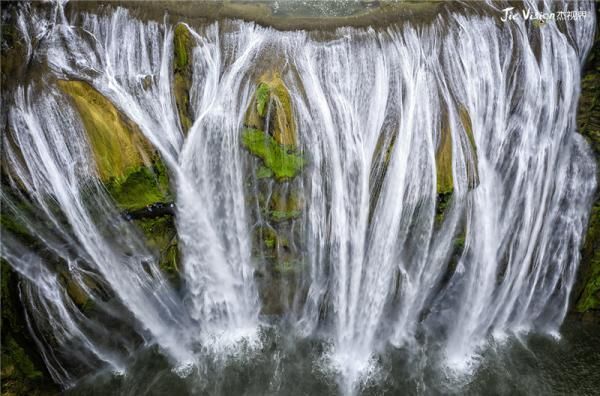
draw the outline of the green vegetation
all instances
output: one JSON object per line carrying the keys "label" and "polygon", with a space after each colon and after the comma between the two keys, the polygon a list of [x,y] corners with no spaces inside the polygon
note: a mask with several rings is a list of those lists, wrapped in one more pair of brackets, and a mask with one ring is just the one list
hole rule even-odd
{"label": "green vegetation", "polygon": [[256,91],[256,109],[260,117],[264,117],[267,109],[268,103],[270,96],[270,90],[268,85],[262,82],[258,87]]}
{"label": "green vegetation", "polygon": [[441,137],[436,154],[436,169],[437,187],[436,189],[438,194],[447,194],[453,192],[452,160],[452,142],[450,129],[446,126],[442,127]]}
{"label": "green vegetation", "polygon": [[261,165],[257,171],[256,173],[256,177],[259,179],[265,179],[273,177],[274,174],[272,170],[269,168],[263,165]]}
{"label": "green vegetation", "polygon": [[285,221],[297,218],[301,215],[301,211],[297,210],[289,211],[283,211],[273,210],[275,211],[270,211],[268,214],[270,219],[277,222]]}
{"label": "green vegetation", "polygon": [[160,256],[159,266],[162,271],[173,280],[178,279],[179,271],[179,248],[178,243],[176,238],[174,238],[166,249],[162,252]]}
{"label": "green vegetation", "polygon": [[[579,312],[595,312],[600,313],[600,189],[596,193],[596,199],[591,211],[588,227],[581,253],[581,261],[579,277],[574,291],[575,299],[575,310]],[[600,88],[600,31],[597,30],[594,46],[590,52],[583,74],[582,83],[582,91],[578,107],[577,122],[579,131],[589,142],[594,152],[598,164],[600,164],[600,99],[598,95]],[[600,165],[598,165],[597,180],[600,180]]]}
{"label": "green vegetation", "polygon": [[8,2],[2,2],[2,23],[0,24],[2,41],[0,48],[0,87],[3,95],[8,95],[8,88],[21,81],[28,67],[28,62],[26,62],[26,54],[27,54],[25,42],[21,36],[16,19],[17,9],[24,5],[17,2]]}
{"label": "green vegetation", "polygon": [[442,223],[445,217],[446,212],[450,206],[451,201],[452,197],[452,191],[444,193],[438,194],[436,200],[435,218],[434,221],[435,225],[438,226]]}
{"label": "green vegetation", "polygon": [[265,237],[264,242],[265,246],[270,249],[274,248],[276,243],[276,238],[272,237]]}
{"label": "green vegetation", "polygon": [[305,163],[303,157],[295,153],[293,148],[278,144],[274,138],[262,131],[253,129],[245,128],[242,134],[242,143],[252,154],[262,159],[265,166],[273,172],[276,179],[280,180],[292,179],[301,171]]}
{"label": "green vegetation", "polygon": [[0,281],[1,289],[1,316],[2,320],[1,355],[1,363],[0,380],[2,384],[2,395],[49,395],[58,393],[45,374],[41,360],[33,349],[34,343],[29,336],[19,299],[17,285],[19,280],[16,274],[4,260],[2,260]]}
{"label": "green vegetation", "polygon": [[159,157],[137,126],[127,119],[117,110],[113,104],[87,83],[80,81],[68,81],[62,80],[58,82],[59,87],[71,97],[82,119],[89,140],[100,177],[109,192],[122,210],[132,210],[139,209],[156,202],[164,202],[170,199],[168,173]]}
{"label": "green vegetation", "polygon": [[82,307],[86,305],[90,299],[90,298],[83,288],[80,287],[78,283],[71,278],[67,272],[64,275],[66,286],[66,291],[69,296],[77,306]]}
{"label": "green vegetation", "polygon": [[192,75],[192,69],[191,65],[193,46],[193,38],[189,30],[185,24],[179,23],[174,30],[174,92],[175,100],[181,125],[184,133],[187,133],[193,122],[191,115],[189,99]]}
{"label": "green vegetation", "polygon": [[156,218],[147,218],[133,221],[135,223],[145,236],[149,247],[161,251],[165,251],[171,244],[172,240],[176,235],[176,230],[173,218],[170,216],[164,216]]}
{"label": "green vegetation", "polygon": [[14,215],[7,213],[6,208],[2,208],[2,213],[0,213],[0,223],[4,232],[9,231],[20,239],[33,243],[29,234],[28,230],[22,223],[17,220]]}
{"label": "green vegetation", "polygon": [[290,220],[300,217],[304,204],[302,197],[295,191],[289,192],[284,192],[276,192],[271,195],[268,207],[265,211],[269,219],[275,222],[281,222]]}
{"label": "green vegetation", "polygon": [[159,202],[166,202],[171,200],[169,189],[169,184],[167,172],[163,165],[159,163],[151,168],[145,166],[139,167],[127,175],[121,180],[114,178],[106,183],[106,188],[121,209],[130,211],[143,208],[149,205]]}
{"label": "green vegetation", "polygon": [[193,123],[190,115],[189,106],[189,90],[190,84],[183,75],[178,73],[174,78],[174,91],[176,104],[180,121],[184,134],[187,134]]}
{"label": "green vegetation", "polygon": [[261,226],[254,229],[255,238],[258,243],[262,243],[267,250],[271,250],[276,248],[282,243],[277,233],[273,228],[266,226]]}
{"label": "green vegetation", "polygon": [[475,188],[479,183],[479,177],[477,171],[477,151],[474,137],[472,127],[472,122],[469,113],[465,107],[461,106],[459,112],[460,119],[467,136],[469,144],[469,148],[472,154],[474,162],[474,168],[468,167],[467,169],[469,180],[469,188]]}
{"label": "green vegetation", "polygon": [[148,247],[156,252],[159,256],[159,266],[164,273],[173,281],[177,281],[179,270],[179,251],[176,227],[172,216],[163,216],[155,218],[147,218],[134,221],[135,223],[145,236]]}
{"label": "green vegetation", "polygon": [[281,260],[276,262],[273,269],[275,274],[287,276],[296,274],[300,268],[302,263],[298,260]]}
{"label": "green vegetation", "polygon": [[290,95],[288,90],[283,81],[277,73],[262,75],[254,96],[253,103],[249,108],[246,114],[245,123],[246,127],[254,129],[263,129],[267,119],[271,128],[268,132],[275,140],[279,144],[291,147],[295,147],[297,143],[296,128],[294,121]]}
{"label": "green vegetation", "polygon": [[191,60],[192,40],[191,34],[187,27],[182,22],[176,25],[174,32],[174,45],[175,65],[176,69],[183,71],[184,69],[188,68]]}
{"label": "green vegetation", "polygon": [[453,249],[454,255],[460,255],[464,249],[465,243],[465,236],[464,232],[454,238],[453,243]]}
{"label": "green vegetation", "polygon": [[[442,223],[446,212],[449,207],[454,190],[452,170],[452,143],[451,132],[446,121],[442,126],[441,139],[436,154],[436,172],[437,184],[436,188],[437,194],[435,224],[438,225]],[[473,156],[474,166],[467,169],[469,184],[469,188],[475,188],[479,183],[477,171],[477,152],[472,127],[471,119],[468,112],[465,107],[459,106],[459,113],[460,121],[465,131],[468,143],[468,148]]]}
{"label": "green vegetation", "polygon": [[[114,105],[88,84],[80,81],[58,81],[59,87],[71,97],[82,119],[92,150],[100,176],[107,190],[120,209],[126,211],[136,211],[156,203],[171,201],[168,172],[158,154],[154,151],[137,126],[123,116]],[[135,221],[146,237],[149,246],[159,254],[159,265],[165,273],[174,277],[177,273],[178,248],[175,228],[171,216],[165,216],[157,219],[145,219]],[[78,306],[88,307],[89,298],[66,273],[64,279],[67,291]],[[181,24],[181,29],[176,29],[176,37],[180,37],[178,47],[182,47],[180,35],[189,31]],[[180,55],[180,60],[188,60],[184,55]],[[3,222],[9,221],[3,218]]]}
{"label": "green vegetation", "polygon": [[595,310],[600,309],[600,200],[595,203],[592,209],[590,221],[582,254],[584,262],[584,279],[583,290],[577,302],[576,310],[580,312],[585,312],[589,310]]}
{"label": "green vegetation", "polygon": [[129,173],[148,163],[150,159],[154,154],[151,146],[137,126],[123,116],[110,101],[88,84],[82,81],[72,81],[60,80],[57,85],[70,96],[83,122],[89,140],[100,177],[105,182],[111,179],[123,180]]}
{"label": "green vegetation", "polygon": [[[304,204],[303,199],[292,181],[304,168],[306,161],[298,150],[298,143],[293,115],[290,95],[280,76],[276,73],[264,74],[259,80],[257,87],[244,119],[244,128],[241,133],[241,144],[252,154],[262,160],[255,172],[256,179],[251,178],[248,187],[256,192],[250,206],[257,209],[253,211],[258,227],[254,229],[253,248],[254,254],[260,257],[257,268],[263,279],[258,290],[262,300],[262,313],[268,315],[281,314],[287,305],[292,303],[295,287],[293,279],[299,268],[299,241],[294,233],[293,220],[301,216]],[[279,182],[285,181],[290,183],[267,183],[264,179],[274,179]]]}

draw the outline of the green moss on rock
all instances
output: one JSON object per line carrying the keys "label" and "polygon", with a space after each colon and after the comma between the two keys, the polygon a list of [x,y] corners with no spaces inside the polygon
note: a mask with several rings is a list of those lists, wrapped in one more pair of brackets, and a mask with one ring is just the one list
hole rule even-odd
{"label": "green moss on rock", "polygon": [[191,60],[191,55],[193,40],[190,32],[186,25],[182,23],[180,23],[175,26],[174,33],[174,44],[175,66],[177,71],[177,69],[182,71],[189,67]]}
{"label": "green moss on rock", "polygon": [[257,171],[256,173],[256,177],[259,179],[265,179],[273,177],[274,175],[273,171],[269,168],[263,165],[261,165]]}
{"label": "green moss on rock", "polygon": [[435,217],[434,222],[436,226],[441,225],[445,217],[446,213],[450,206],[452,197],[452,191],[444,193],[438,194],[436,200]]}
{"label": "green moss on rock", "polygon": [[177,282],[179,271],[179,248],[176,227],[172,216],[162,216],[155,218],[150,218],[135,220],[135,223],[145,236],[148,247],[156,252],[159,258],[159,268],[172,280]]}
{"label": "green moss on rock", "polygon": [[450,129],[446,126],[444,126],[441,131],[441,137],[436,154],[436,175],[437,185],[436,189],[438,194],[445,194],[453,192],[452,160],[452,142]]}
{"label": "green moss on rock", "polygon": [[276,274],[283,276],[287,276],[294,275],[300,271],[302,263],[298,260],[281,260],[276,262],[273,269]]}
{"label": "green moss on rock", "polygon": [[122,180],[134,170],[150,163],[155,151],[136,125],[129,120],[107,99],[87,83],[82,81],[72,81],[60,80],[57,85],[71,97],[84,125],[100,177],[105,182],[111,179]]}
{"label": "green moss on rock", "polygon": [[259,246],[261,251],[269,251],[270,253],[266,255],[271,257],[275,257],[273,251],[278,248],[287,246],[287,241],[279,235],[272,227],[266,226],[259,226],[254,229],[254,238],[256,246]]}
{"label": "green moss on rock", "polygon": [[269,99],[270,97],[270,89],[268,85],[262,82],[258,87],[256,91],[256,108],[257,112],[260,117],[265,117]]}
{"label": "green moss on rock", "polygon": [[269,218],[272,220],[276,222],[286,221],[298,218],[301,214],[300,210],[284,211],[275,210],[269,212]]}
{"label": "green moss on rock", "polygon": [[169,189],[168,175],[166,169],[159,163],[152,167],[141,166],[133,170],[122,179],[113,178],[106,183],[106,188],[121,209],[131,211],[141,209],[149,205],[159,202],[166,202],[171,200]]}
{"label": "green moss on rock", "polygon": [[[575,310],[582,313],[596,312],[600,316],[600,188],[596,193],[596,197],[591,212],[583,246],[581,250],[581,261],[579,275],[574,289],[575,303]],[[597,163],[597,180],[600,180],[600,99],[598,95],[600,91],[600,30],[597,29],[594,45],[588,57],[583,73],[581,84],[582,90],[579,103],[577,118],[578,130],[590,144],[595,155]],[[597,18],[600,10],[596,8]]]}
{"label": "green moss on rock", "polygon": [[[28,5],[24,2],[11,2],[7,1],[2,3],[2,22],[0,25],[1,32],[0,59],[0,88],[4,99],[5,107],[10,93],[9,91],[14,85],[22,81],[29,65],[25,42],[18,28],[17,17],[19,7],[22,11]],[[37,40],[34,38],[34,45]]]}
{"label": "green moss on rock", "polygon": [[43,366],[43,362],[37,354],[34,343],[29,334],[22,312],[23,308],[18,297],[19,292],[17,287],[19,280],[16,274],[5,261],[1,259],[1,275],[0,279],[1,289],[1,308],[2,328],[0,353],[1,361],[0,380],[2,384],[2,395],[47,395],[58,394],[58,390],[52,383]]}
{"label": "green moss on rock", "polygon": [[159,264],[160,269],[172,279],[177,279],[179,272],[179,248],[178,243],[176,238],[173,238],[167,248],[161,254]]}
{"label": "green moss on rock", "polygon": [[295,191],[290,192],[288,191],[279,191],[272,194],[270,198],[268,207],[266,209],[266,213],[268,216],[269,220],[276,222],[288,221],[300,217],[304,204],[303,198]]}
{"label": "green moss on rock", "polygon": [[126,210],[133,210],[140,209],[152,203],[163,202],[170,199],[168,173],[158,154],[151,145],[136,125],[129,120],[107,99],[87,83],[80,81],[70,81],[62,80],[57,83],[61,89],[70,96],[83,122],[91,147],[99,174],[108,191],[121,209]]}
{"label": "green moss on rock", "polygon": [[275,140],[279,144],[292,147],[297,146],[297,141],[296,128],[294,120],[290,94],[283,81],[277,73],[263,75],[254,95],[253,101],[246,114],[245,125],[250,128],[257,129],[264,129],[265,125],[269,124],[269,131],[267,131]]}
{"label": "green moss on rock", "polygon": [[288,147],[279,144],[273,137],[262,131],[253,129],[246,128],[242,133],[242,142],[245,148],[263,161],[264,165],[274,173],[275,178],[279,180],[292,179],[301,171],[305,163],[303,157],[296,153],[292,147]]}
{"label": "green moss on rock", "polygon": [[174,95],[180,121],[184,134],[188,131],[193,123],[190,106],[190,92],[192,76],[192,57],[194,42],[191,33],[185,24],[179,22],[174,29]]}
{"label": "green moss on rock", "polygon": [[459,110],[459,114],[460,120],[466,133],[470,151],[474,162],[473,167],[469,167],[467,168],[469,184],[469,188],[475,188],[479,183],[479,177],[477,169],[478,156],[474,137],[473,133],[472,124],[471,118],[466,108],[461,106]]}
{"label": "green moss on rock", "polygon": [[584,260],[584,278],[583,289],[576,304],[576,310],[581,313],[591,310],[596,310],[600,309],[600,202],[597,201],[592,209],[590,220],[585,242],[583,248],[582,260]]}

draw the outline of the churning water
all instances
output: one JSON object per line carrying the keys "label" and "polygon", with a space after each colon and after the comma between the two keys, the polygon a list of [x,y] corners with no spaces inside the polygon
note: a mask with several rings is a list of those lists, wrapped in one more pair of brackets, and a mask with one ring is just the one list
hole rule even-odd
{"label": "churning water", "polygon": [[[28,195],[31,207],[23,208],[4,190],[3,204],[62,266],[51,265],[33,249],[4,232],[2,255],[24,279],[21,289],[30,327],[53,379],[67,388],[77,384],[90,393],[89,373],[115,392],[126,394],[156,393],[168,384],[207,393],[276,393],[297,394],[376,392],[407,387],[406,393],[452,392],[441,384],[472,383],[474,393],[487,389],[476,384],[497,367],[510,366],[510,349],[519,348],[517,364],[527,361],[526,346],[513,343],[527,333],[559,336],[578,264],[580,245],[595,184],[595,168],[589,149],[575,128],[581,64],[592,42],[594,28],[593,5],[587,2],[553,3],[544,6],[588,11],[590,18],[537,25],[519,19],[502,23],[500,5],[479,4],[480,11],[449,11],[430,22],[368,28],[341,28],[330,32],[280,31],[241,21],[223,21],[189,26],[194,42],[191,105],[195,121],[187,135],[182,133],[172,93],[173,27],[169,22],[142,21],[120,7],[93,14],[80,12],[67,16],[59,3],[50,15],[35,10],[18,16],[30,58],[45,71],[14,89],[2,151],[15,182]],[[308,164],[296,181],[287,182],[301,190],[306,205],[295,225],[302,249],[293,297],[280,321],[263,316],[252,243],[253,215],[248,203],[241,128],[259,76],[276,70],[290,91],[300,146]],[[176,197],[177,227],[182,255],[182,289],[175,290],[159,271],[157,261],[132,224],[123,219],[99,181],[81,120],[65,95],[57,88],[56,79],[86,80],[138,125],[169,167]],[[453,192],[439,221],[437,150],[450,143]],[[65,270],[94,301],[99,317],[86,317],[70,299],[58,277]],[[559,346],[543,346],[555,360]],[[105,372],[120,373],[121,377],[107,382]],[[537,1],[524,4],[536,11]],[[495,381],[511,381],[510,374]]]}

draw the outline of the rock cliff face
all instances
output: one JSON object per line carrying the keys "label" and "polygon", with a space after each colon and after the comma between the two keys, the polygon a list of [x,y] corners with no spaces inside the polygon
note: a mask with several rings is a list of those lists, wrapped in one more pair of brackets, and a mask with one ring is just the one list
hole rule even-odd
{"label": "rock cliff face", "polygon": [[145,236],[148,246],[159,254],[161,268],[172,277],[176,276],[178,254],[177,239],[172,210],[164,210],[171,207],[173,199],[170,188],[168,172],[159,155],[143,135],[138,127],[117,110],[113,104],[87,83],[79,81],[63,81],[58,82],[59,87],[70,96],[83,122],[95,161],[99,176],[109,193],[126,217],[133,220]]}
{"label": "rock cliff face", "polygon": [[190,109],[190,90],[192,74],[193,40],[190,32],[184,23],[180,23],[175,26],[173,43],[174,51],[174,63],[173,67],[174,87],[173,89],[180,122],[182,129],[186,134],[193,122],[192,115]]}
{"label": "rock cliff face", "polygon": [[[88,83],[81,81],[58,80],[55,85],[70,99],[82,122],[99,179],[124,217],[134,223],[146,242],[147,247],[159,258],[159,266],[174,285],[178,286],[179,253],[177,233],[175,229],[173,199],[168,172],[157,151],[142,134],[137,125],[130,120],[105,97]],[[21,279],[6,261],[2,260],[1,289],[2,347],[2,369],[1,373],[2,395],[41,395],[58,394],[59,389],[53,383],[29,330],[26,319],[27,313],[22,301]],[[12,4],[2,10],[2,96],[10,99],[13,85],[27,78],[29,70],[37,65],[29,65],[25,45],[16,26],[15,16],[17,9],[28,6],[21,4]],[[50,262],[56,259],[38,243],[7,209],[8,200],[19,205],[20,209],[36,213],[30,206],[26,194],[19,190],[19,180],[13,176],[6,163],[2,159],[2,210],[0,216],[3,231],[9,231],[22,243],[33,248]],[[84,313],[93,310],[89,296],[72,280],[68,271],[61,271],[59,276],[71,301]],[[176,88],[184,91],[175,97],[185,96],[182,106],[187,106],[187,91],[185,87],[181,88],[182,81],[189,77],[189,59],[175,64],[175,73],[182,73],[184,77],[177,77]],[[3,133],[9,130],[7,114],[3,105],[2,116]],[[189,48],[184,44],[175,47],[176,60],[184,56],[180,52]],[[184,114],[180,112],[183,128],[190,128]],[[90,288],[95,289],[96,285],[90,284]]]}
{"label": "rock cliff face", "polygon": [[[581,250],[581,261],[579,271],[579,277],[573,293],[573,300],[576,311],[596,320],[600,320],[600,191],[597,191],[595,201],[592,208],[584,244]],[[582,74],[581,87],[581,94],[577,118],[579,132],[588,140],[597,159],[597,179],[600,180],[600,130],[600,31],[597,30],[593,48],[591,50]],[[596,11],[598,19],[598,7]]]}
{"label": "rock cliff face", "polygon": [[298,138],[294,120],[293,105],[287,88],[277,73],[271,73],[261,77],[247,111],[241,135],[242,144],[249,154],[246,173],[249,181],[247,186],[254,226],[253,231],[253,255],[257,258],[260,290],[262,300],[263,314],[272,315],[281,314],[290,305],[295,294],[297,276],[302,266],[301,251],[302,241],[299,218],[302,217],[304,204],[301,175],[307,162],[298,146]]}

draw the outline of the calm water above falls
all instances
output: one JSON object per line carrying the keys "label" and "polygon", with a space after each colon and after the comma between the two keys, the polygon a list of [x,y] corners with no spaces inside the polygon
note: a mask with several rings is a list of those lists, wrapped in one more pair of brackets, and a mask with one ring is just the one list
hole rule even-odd
{"label": "calm water above falls", "polygon": [[[246,22],[228,20],[187,26],[193,44],[190,106],[195,122],[184,135],[173,95],[173,25],[141,20],[120,7],[97,13],[65,13],[60,3],[51,15],[35,11],[18,16],[34,60],[47,68],[46,74],[16,87],[9,113],[11,135],[2,147],[14,177],[37,209],[35,217],[16,204],[8,206],[47,249],[60,258],[65,268],[50,265],[35,251],[9,235],[3,237],[3,256],[23,278],[30,325],[53,379],[75,394],[288,394],[571,393],[591,394],[600,387],[599,330],[589,325],[567,323],[561,332],[579,260],[579,250],[596,182],[592,154],[574,126],[582,61],[591,44],[595,23],[591,2],[569,4],[590,13],[589,19],[540,26],[521,20],[500,23],[501,10],[482,4],[480,13],[451,11],[427,24],[366,28],[340,28],[333,32],[281,31]],[[118,210],[97,177],[83,123],[67,96],[58,88],[57,79],[86,81],[108,99],[136,125],[161,155],[174,185],[176,224],[182,258],[179,287],[173,287],[159,270],[155,254]],[[288,89],[303,169],[293,180],[258,181],[256,161],[244,147],[242,131],[260,79],[269,74]],[[271,227],[276,210],[266,214],[252,205],[264,194],[270,197],[284,189],[302,197],[303,207],[285,224],[295,275],[278,284],[266,274],[272,259],[255,245],[256,227]],[[70,299],[57,275],[66,269],[78,286],[92,296],[97,316],[87,316]],[[266,309],[272,299],[280,300],[277,316]],[[102,294],[88,286],[90,277],[101,286]]]}

